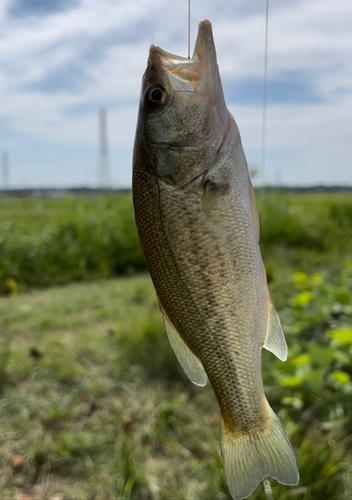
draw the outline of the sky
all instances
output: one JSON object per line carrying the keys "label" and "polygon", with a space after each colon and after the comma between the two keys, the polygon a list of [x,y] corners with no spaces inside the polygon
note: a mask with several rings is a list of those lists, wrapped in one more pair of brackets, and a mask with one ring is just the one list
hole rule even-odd
{"label": "sky", "polygon": [[[130,187],[132,172],[132,151],[137,118],[141,79],[147,63],[149,47],[153,42],[172,53],[187,57],[187,28],[188,0],[2,0],[0,6],[0,155],[8,155],[8,187],[97,187],[101,181],[100,174],[98,114],[102,107],[107,113],[109,184],[113,187]],[[238,124],[249,167],[259,173],[252,179],[257,183],[297,186],[322,185],[352,185],[352,0],[270,0],[269,9],[266,151],[264,165],[261,164],[265,30],[265,0],[191,0],[191,46],[194,46],[199,20],[208,19],[212,22],[219,67],[227,104]],[[3,165],[0,171],[0,189],[6,181]]]}

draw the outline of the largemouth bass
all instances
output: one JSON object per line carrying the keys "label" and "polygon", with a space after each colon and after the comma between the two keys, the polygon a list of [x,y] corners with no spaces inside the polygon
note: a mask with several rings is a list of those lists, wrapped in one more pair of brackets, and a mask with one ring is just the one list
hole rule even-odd
{"label": "largemouth bass", "polygon": [[279,319],[270,298],[259,247],[259,225],[254,194],[237,126],[225,103],[217,62],[211,23],[203,20],[200,24],[193,57],[188,59],[168,53],[153,44],[150,49],[147,68],[143,77],[140,105],[134,150],[133,193],[135,216],[141,244],[156,291],[169,340],[181,365],[193,383],[204,386],[209,378],[218,400],[221,412],[220,440],[225,474],[230,492],[234,499],[242,499],[248,496],[265,477],[271,476],[284,484],[297,484],[299,477],[294,453],[279,420],[267,402],[264,392],[261,370],[261,348],[265,347],[284,361],[287,356],[287,348]]}

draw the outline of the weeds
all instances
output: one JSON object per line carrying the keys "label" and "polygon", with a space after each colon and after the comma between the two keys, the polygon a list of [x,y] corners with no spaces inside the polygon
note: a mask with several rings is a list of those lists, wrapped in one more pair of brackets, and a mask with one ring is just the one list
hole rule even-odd
{"label": "weeds", "polygon": [[[2,229],[1,290],[9,295],[0,299],[1,330],[0,349],[0,498],[13,499],[25,494],[36,500],[55,498],[68,499],[170,499],[229,500],[224,478],[218,440],[219,419],[217,403],[210,387],[199,389],[190,383],[177,362],[166,336],[151,282],[146,276],[75,284],[21,294],[22,288],[78,280],[95,279],[141,268],[143,264],[133,223],[131,199],[127,196],[118,198],[43,200],[22,200],[26,215],[9,201],[0,225]],[[300,485],[290,488],[271,481],[273,497],[282,500],[349,499],[352,488],[352,369],[352,278],[350,217],[352,204],[349,198],[279,196],[258,201],[262,219],[263,253],[268,255],[271,295],[280,315],[289,348],[289,358],[284,364],[263,350],[263,374],[267,398],[280,417],[296,451],[301,475]],[[265,500],[264,489],[260,487],[251,496],[252,500]],[[9,221],[5,212],[20,212],[16,221]]]}
{"label": "weeds", "polygon": [[[14,499],[19,488],[34,498],[42,499],[56,496],[73,500],[78,498],[143,499],[191,498],[225,500],[229,497],[224,479],[218,439],[219,416],[215,398],[209,386],[203,389],[193,386],[184,376],[167,341],[150,280],[143,276],[91,284],[79,284],[0,299],[0,310],[3,320],[3,371],[0,407],[1,432],[0,437],[0,497]],[[271,285],[274,302],[280,296],[285,305],[279,309],[289,347],[289,359],[283,363],[263,351],[263,374],[268,400],[282,420],[296,451],[301,475],[300,485],[290,488],[271,481],[274,498],[306,500],[316,498],[347,500],[351,486],[351,374],[352,339],[349,328],[352,316],[352,270],[348,266],[338,274],[297,273],[287,276],[277,275]],[[251,498],[257,500],[265,500],[264,489],[259,487]]]}
{"label": "weeds", "polygon": [[[129,274],[144,269],[144,261],[139,245],[134,220],[131,194],[109,194],[98,196],[84,196],[56,198],[0,198],[0,293],[14,295],[25,288],[44,287],[72,282],[107,278],[121,274]],[[298,265],[301,270],[320,269],[326,265],[333,266],[337,255],[342,261],[352,253],[352,237],[351,226],[352,200],[350,195],[295,195],[280,193],[271,193],[266,196],[258,195],[258,205],[261,224],[261,245],[269,280],[278,266],[295,270]]]}

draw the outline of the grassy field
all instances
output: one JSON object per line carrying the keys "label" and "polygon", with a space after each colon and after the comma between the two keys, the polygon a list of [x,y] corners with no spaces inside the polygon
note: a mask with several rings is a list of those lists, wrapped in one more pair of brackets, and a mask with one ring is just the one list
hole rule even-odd
{"label": "grassy field", "polygon": [[[0,412],[0,498],[17,499],[22,492],[34,499],[204,499],[229,499],[224,481],[218,443],[218,408],[210,388],[200,389],[191,384],[181,370],[167,341],[150,280],[146,275],[93,283],[75,284],[43,291],[34,291],[0,300],[1,329]],[[350,499],[352,457],[351,450],[351,393],[352,330],[345,326],[351,322],[352,269],[345,269],[343,277],[309,276],[300,273],[277,283],[273,291],[274,301],[287,304],[280,312],[290,349],[289,360],[284,364],[265,352],[263,374],[270,403],[280,416],[296,450],[302,479],[299,487],[289,488],[273,483],[274,499]],[[265,499],[260,486],[252,499]]]}
{"label": "grassy field", "polygon": [[[22,500],[38,499],[73,500],[153,499],[158,500],[204,499],[225,500],[229,498],[224,480],[218,442],[219,417],[217,404],[210,387],[200,389],[190,383],[180,368],[168,343],[150,280],[147,275],[102,279],[117,272],[126,274],[143,267],[137,249],[129,194],[119,198],[15,199],[1,199],[0,237],[7,250],[16,250],[17,261],[0,257],[4,295],[0,299],[0,498]],[[271,294],[281,317],[289,349],[289,360],[284,364],[267,352],[263,351],[263,373],[267,396],[272,407],[279,415],[297,453],[301,479],[297,487],[289,488],[272,481],[274,500],[349,500],[352,493],[352,271],[351,228],[348,224],[352,202],[351,197],[274,195],[258,201],[263,231],[263,252],[269,272]],[[55,283],[61,267],[51,268],[41,239],[56,234],[70,224],[79,229],[80,238],[69,240],[60,247],[62,266],[73,245],[77,257],[82,249],[84,260],[90,253],[98,263],[100,249],[109,271],[101,274],[98,268],[83,267],[78,279],[85,282],[32,290],[31,285],[43,286],[34,273],[31,281],[21,278],[21,244],[28,244],[27,251],[37,240],[38,270],[49,269]],[[111,268],[110,241],[120,241],[119,270]],[[260,485],[250,500],[265,500],[263,489]],[[16,261],[17,276],[8,272]],[[62,284],[75,278],[68,272]],[[107,231],[110,236],[95,248]],[[310,227],[315,229],[314,238],[309,239]],[[86,234],[89,221],[95,229]],[[85,253],[88,242],[92,249]]]}
{"label": "grassy field", "polygon": [[0,197],[0,293],[10,293],[15,289],[49,286],[79,281],[110,277],[119,274],[128,274],[144,268],[144,261],[138,243],[132,208],[131,194],[100,195],[91,195],[52,197]]}
{"label": "grassy field", "polygon": [[[144,260],[140,250],[133,215],[131,194],[110,193],[105,195],[83,195],[55,197],[0,197],[0,293],[10,293],[16,290],[55,285],[132,273],[144,269]],[[341,263],[352,255],[352,194],[295,194],[274,192],[269,194],[260,193],[257,197],[261,226],[261,247],[269,280],[278,269],[310,271],[334,267],[337,271]]]}
{"label": "grassy field", "polygon": [[150,281],[146,276],[71,286],[0,299],[1,329],[1,383],[0,417],[1,425],[0,498],[15,498],[20,490],[34,498],[91,499],[151,498],[204,498],[211,492],[216,492],[221,472],[218,456],[217,433],[218,421],[216,404],[209,390],[200,391],[190,385],[178,366],[165,335]]}

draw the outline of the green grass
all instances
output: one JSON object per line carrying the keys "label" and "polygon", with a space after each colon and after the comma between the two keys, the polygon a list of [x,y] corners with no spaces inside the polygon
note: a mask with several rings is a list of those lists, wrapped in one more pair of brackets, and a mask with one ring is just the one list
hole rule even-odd
{"label": "green grass", "polygon": [[[196,475],[218,474],[219,465],[214,457],[217,453],[217,423],[211,422],[217,407],[207,391],[200,393],[188,384],[168,345],[150,282],[146,276],[131,279],[76,285],[0,299],[2,355],[0,378],[1,397],[0,402],[0,498],[15,498],[18,487],[38,499],[60,495],[65,499],[160,498],[175,498],[181,486],[185,498],[190,498],[206,487],[197,480]],[[17,470],[11,470],[11,461],[16,454],[22,456],[25,463]]]}
{"label": "green grass", "polygon": [[[22,491],[35,499],[88,500],[139,499],[172,500],[176,499],[229,500],[223,473],[218,441],[219,420],[217,403],[210,387],[199,389],[191,384],[178,364],[168,343],[150,280],[146,275],[105,280],[120,274],[130,275],[144,267],[133,218],[131,194],[110,194],[99,196],[68,196],[61,198],[0,198],[0,345],[0,498],[15,500]],[[289,348],[289,358],[285,364],[263,351],[263,375],[269,402],[280,417],[297,453],[302,480],[297,487],[289,488],[272,481],[274,500],[349,500],[352,487],[352,195],[301,195],[271,193],[257,196],[261,223],[261,245],[274,302],[280,314]],[[266,500],[260,485],[250,500]],[[57,284],[66,286],[45,288]]]}
{"label": "green grass", "polygon": [[[167,341],[150,279],[146,276],[71,285],[0,298],[1,331],[0,394],[0,498],[15,499],[18,492],[22,490],[36,499],[161,499],[229,499],[224,480],[218,442],[218,407],[210,387],[200,389],[190,383],[179,366]],[[352,265],[339,274],[311,275],[300,273],[278,277],[271,284],[272,294],[280,312],[289,346],[289,360],[284,364],[265,351],[263,358],[263,372],[268,399],[282,420],[297,453],[302,478],[299,487],[289,488],[272,481],[274,498],[282,500],[348,499],[351,485],[352,381],[352,334],[350,328],[352,316]],[[260,486],[251,499],[265,500],[263,490]],[[16,454],[22,458],[24,464],[17,468],[12,464]]]}
{"label": "green grass", "polygon": [[[134,220],[131,194],[110,193],[101,195],[87,195],[65,196],[59,198],[47,197],[0,197],[0,293],[5,294],[20,290],[105,278],[123,274],[129,274],[144,269],[144,260],[140,249]],[[274,192],[267,194],[259,193],[257,199],[261,225],[261,247],[269,280],[278,268],[287,268],[292,272],[298,268],[307,271],[322,269],[326,266],[339,268],[340,262],[346,260],[352,253],[352,194],[295,194]]]}
{"label": "green grass", "polygon": [[260,244],[269,279],[278,268],[287,268],[293,271],[298,269],[308,272],[325,269],[327,267],[338,270],[342,262],[352,256],[352,193],[343,193],[299,194],[278,192],[265,193],[261,192],[256,196],[261,227],[261,239]]}
{"label": "green grass", "polygon": [[15,290],[33,287],[40,287],[108,277],[120,274],[128,274],[144,268],[144,262],[139,245],[133,215],[131,194],[124,194],[85,196],[67,196],[60,198],[14,198],[0,197],[0,293],[11,293]]}

